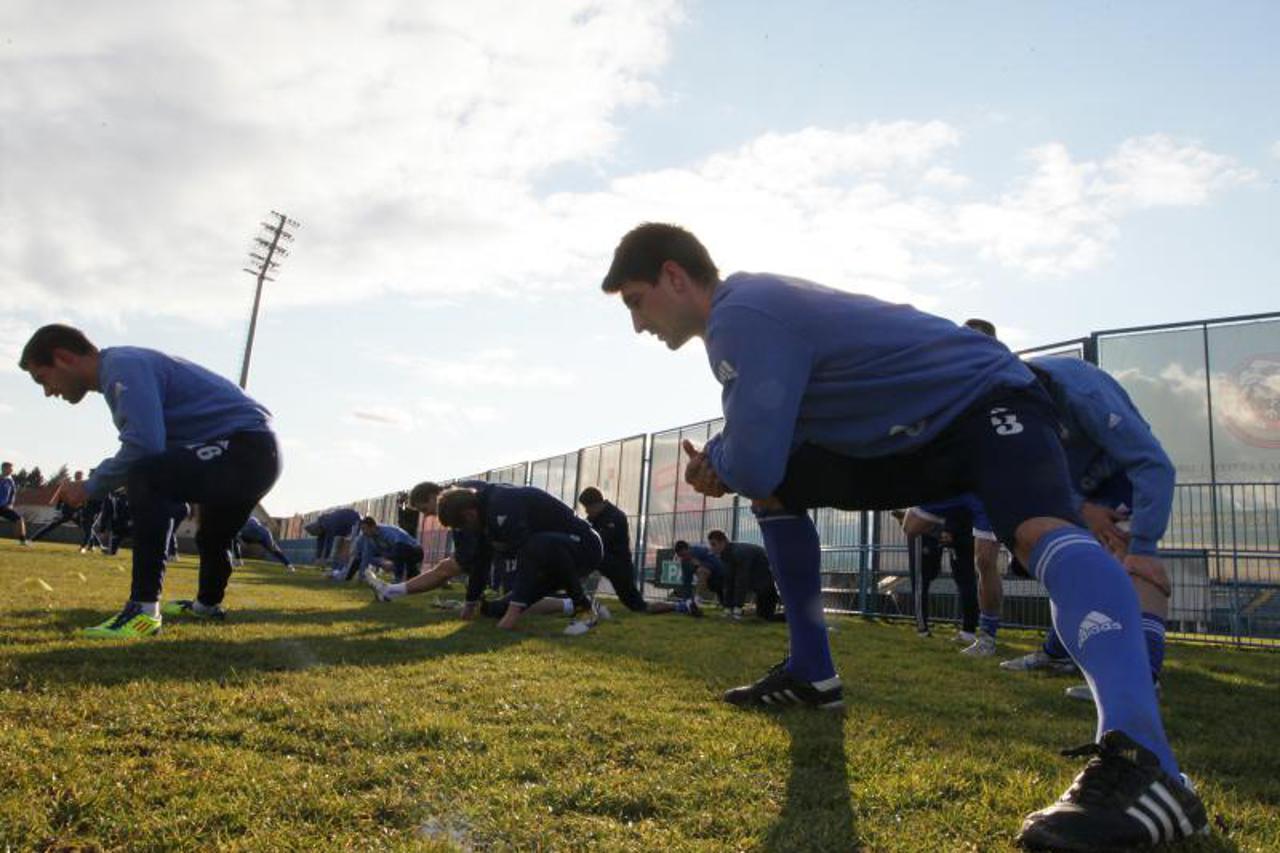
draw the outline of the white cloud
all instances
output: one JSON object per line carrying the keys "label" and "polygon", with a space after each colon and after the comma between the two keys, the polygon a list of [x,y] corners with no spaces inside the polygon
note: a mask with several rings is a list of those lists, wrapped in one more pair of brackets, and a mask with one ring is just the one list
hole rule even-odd
{"label": "white cloud", "polygon": [[541,387],[567,387],[575,381],[575,373],[564,369],[534,362],[526,355],[509,348],[494,348],[471,353],[451,353],[448,359],[410,355],[396,351],[382,353],[379,357],[388,364],[415,372],[425,383],[456,388],[535,389]]}
{"label": "white cloud", "polygon": [[476,253],[531,212],[529,183],[551,165],[603,158],[618,136],[612,117],[619,108],[657,99],[650,76],[666,59],[668,29],[677,18],[672,0],[568,0],[525,5],[491,0],[413,4],[378,0],[344,5],[279,2],[247,13],[223,4],[136,3],[115,9],[80,3],[69,26],[59,4],[26,3],[6,14],[5,85],[0,91],[0,161],[6,164],[0,208],[0,310],[53,299],[86,314],[147,312],[203,318],[244,315],[253,281],[239,271],[259,216],[273,206],[303,221],[294,252],[269,296],[272,305],[345,299],[381,289],[441,293],[463,280],[476,286],[517,280],[526,254],[476,271]]}
{"label": "white cloud", "polygon": [[1273,158],[1280,159],[1280,139],[1272,145],[1270,150]]}
{"label": "white cloud", "polygon": [[1206,150],[1195,144],[1180,144],[1167,136],[1159,134],[1145,137],[1125,140],[1102,165],[1102,183],[1093,191],[1117,205],[1139,207],[1168,206],[1190,206],[1203,204],[1213,191],[1249,183],[1257,179],[1256,171],[1239,167],[1229,158]]}
{"label": "white cloud", "polygon": [[410,413],[397,407],[385,405],[354,408],[343,418],[344,422],[361,426],[382,425],[394,427],[404,430],[411,429],[414,425],[414,419]]}

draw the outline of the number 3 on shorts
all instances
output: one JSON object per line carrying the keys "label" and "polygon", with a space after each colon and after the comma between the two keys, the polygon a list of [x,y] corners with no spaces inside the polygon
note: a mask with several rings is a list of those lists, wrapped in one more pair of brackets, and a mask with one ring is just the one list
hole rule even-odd
{"label": "number 3 on shorts", "polygon": [[990,410],[990,420],[998,435],[1015,435],[1023,431],[1023,425],[1017,421],[1017,416],[1004,407],[997,407]]}

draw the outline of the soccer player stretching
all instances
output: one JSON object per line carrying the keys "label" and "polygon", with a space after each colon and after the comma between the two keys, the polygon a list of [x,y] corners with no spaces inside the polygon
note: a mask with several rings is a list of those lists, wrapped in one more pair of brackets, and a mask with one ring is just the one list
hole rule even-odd
{"label": "soccer player stretching", "polygon": [[194,601],[170,602],[164,614],[224,619],[222,601],[231,572],[230,553],[233,540],[258,501],[269,491],[281,471],[276,438],[270,427],[270,413],[230,381],[190,362],[148,349],[132,347],[96,348],[78,328],[51,324],[36,331],[24,348],[18,364],[50,395],[77,405],[90,390],[104,395],[121,438],[120,451],[99,465],[84,485],[67,484],[62,499],[74,505],[105,496],[114,488],[127,484],[133,519],[134,544],[131,595],[119,614],[83,632],[92,637],[136,637],[156,634],[161,628],[160,598],[171,509],[176,501],[202,505],[196,541],[199,554],[199,593]]}
{"label": "soccer player stretching", "polygon": [[914,309],[780,275],[739,273],[722,280],[707,251],[692,234],[676,226],[646,223],[625,235],[601,287],[621,296],[637,333],[650,332],[675,351],[694,336],[704,339],[711,369],[722,387],[723,430],[700,449],[686,442],[686,480],[701,493],[714,496],[733,491],[751,498],[788,616],[790,655],[757,682],[728,692],[725,700],[746,706],[800,703],[826,708],[840,707],[844,698],[822,620],[819,539],[807,509],[822,506],[864,510],[916,505],[972,491],[982,502],[997,534],[1047,588],[1058,633],[1094,689],[1099,716],[1096,741],[1072,753],[1093,758],[1060,800],[1026,818],[1018,839],[1028,847],[1075,850],[1158,844],[1206,830],[1203,803],[1183,781],[1165,734],[1150,677],[1138,603],[1123,567],[1077,522],[1067,468],[1051,403],[1027,367],[996,340]]}

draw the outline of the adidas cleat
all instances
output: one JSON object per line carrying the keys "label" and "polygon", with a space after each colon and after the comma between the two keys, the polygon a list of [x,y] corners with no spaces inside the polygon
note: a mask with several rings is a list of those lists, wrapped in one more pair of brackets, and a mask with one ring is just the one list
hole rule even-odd
{"label": "adidas cleat", "polygon": [[1162,769],[1156,755],[1117,729],[1104,733],[1101,742],[1062,752],[1067,757],[1093,756],[1058,802],[1026,817],[1017,840],[1020,845],[1031,850],[1092,851],[1143,848],[1208,833],[1207,816],[1201,800],[1185,779],[1174,779]]}
{"label": "adidas cleat", "polygon": [[1003,661],[999,664],[1000,668],[1009,671],[1046,671],[1067,674],[1074,673],[1077,669],[1075,663],[1069,658],[1056,658],[1048,655],[1043,649],[1039,648],[1019,658]]}
{"label": "adidas cleat", "polygon": [[163,615],[181,617],[193,617],[199,619],[213,621],[225,621],[227,612],[220,604],[210,607],[193,600],[177,600],[164,605],[161,611]]}
{"label": "adidas cleat", "polygon": [[952,642],[966,646],[969,646],[976,641],[977,635],[973,632],[962,630],[958,630],[952,639]]}
{"label": "adidas cleat", "polygon": [[843,687],[838,675],[817,683],[812,683],[796,677],[789,672],[784,661],[770,669],[765,676],[752,684],[730,689],[723,694],[723,701],[740,707],[751,708],[782,708],[796,706],[806,706],[823,710],[838,711],[843,709]]}
{"label": "adidas cleat", "polygon": [[160,631],[162,623],[160,619],[147,615],[136,602],[129,601],[120,613],[98,625],[82,629],[80,633],[83,637],[104,639],[119,638],[130,639],[157,635]]}

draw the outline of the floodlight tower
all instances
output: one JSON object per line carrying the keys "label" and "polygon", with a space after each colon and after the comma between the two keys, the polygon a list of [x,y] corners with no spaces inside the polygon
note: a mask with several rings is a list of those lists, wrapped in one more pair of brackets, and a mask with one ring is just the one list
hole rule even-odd
{"label": "floodlight tower", "polygon": [[291,243],[294,238],[291,232],[285,230],[286,226],[297,229],[301,224],[283,214],[272,210],[270,215],[275,220],[261,222],[263,231],[254,238],[255,246],[250,252],[250,266],[242,270],[256,277],[256,289],[242,363],[239,384],[242,389],[246,388],[259,308],[264,281],[275,281],[270,274],[279,268],[280,262],[274,259],[278,256],[282,258],[288,256],[288,249],[281,245],[282,241]]}

